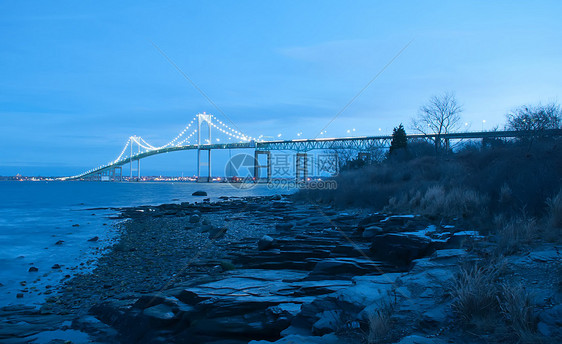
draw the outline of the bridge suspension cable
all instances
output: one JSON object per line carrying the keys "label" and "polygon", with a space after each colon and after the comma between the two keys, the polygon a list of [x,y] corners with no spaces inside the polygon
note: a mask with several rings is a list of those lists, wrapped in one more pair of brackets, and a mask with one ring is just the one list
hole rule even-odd
{"label": "bridge suspension cable", "polygon": [[[257,139],[250,136],[246,135],[243,133],[232,128],[213,115],[211,115],[214,120],[210,124],[215,128],[221,132],[231,137],[243,140],[244,141],[253,141],[251,140],[257,141]],[[222,127],[222,128],[213,123],[218,122]]]}

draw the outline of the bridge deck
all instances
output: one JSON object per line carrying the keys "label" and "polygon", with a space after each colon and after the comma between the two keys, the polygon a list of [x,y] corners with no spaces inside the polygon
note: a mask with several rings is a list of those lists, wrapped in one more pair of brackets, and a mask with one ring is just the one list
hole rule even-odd
{"label": "bridge deck", "polygon": [[[177,151],[188,150],[245,149],[268,150],[290,150],[300,152],[304,152],[314,150],[349,149],[365,150],[379,147],[382,148],[389,146],[392,136],[365,136],[361,137],[327,138],[270,141],[233,143],[223,144],[188,145],[168,147],[161,149],[156,149],[144,152],[99,167],[75,176],[64,178],[66,180],[79,179],[100,173],[131,162],[155,155]],[[434,139],[438,138],[448,140],[476,139],[491,138],[506,138],[529,137],[540,135],[547,136],[562,136],[562,129],[550,129],[539,132],[533,131],[505,131],[473,132],[453,133],[437,135],[438,134],[415,134],[407,135],[407,140],[420,139]]]}

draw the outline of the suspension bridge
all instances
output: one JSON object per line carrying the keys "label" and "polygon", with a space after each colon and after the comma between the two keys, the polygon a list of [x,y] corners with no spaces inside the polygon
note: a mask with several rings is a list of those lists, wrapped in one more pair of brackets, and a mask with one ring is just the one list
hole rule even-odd
{"label": "suspension bridge", "polygon": [[[197,181],[212,182],[211,163],[211,151],[229,149],[254,149],[254,178],[258,179],[259,173],[263,168],[267,171],[265,179],[270,181],[272,173],[271,151],[295,151],[295,178],[306,180],[308,172],[307,159],[307,152],[314,150],[334,151],[347,150],[355,150],[360,152],[359,157],[368,157],[368,152],[378,148],[388,148],[393,136],[361,136],[337,138],[325,138],[282,140],[264,140],[262,136],[256,138],[247,135],[223,122],[212,114],[197,114],[177,136],[165,145],[159,146],[152,145],[139,136],[131,136],[116,159],[77,175],[59,178],[61,180],[104,180],[119,181],[123,180],[123,166],[129,164],[129,180],[141,180],[140,160],[152,156],[176,151],[191,150],[197,150]],[[418,139],[431,139],[435,141],[443,141],[447,148],[450,140],[497,138],[512,138],[538,135],[535,131],[485,131],[480,132],[465,132],[441,134],[413,134],[407,135],[407,140]],[[229,138],[227,143],[213,142],[213,129]],[[540,132],[544,135],[555,136],[562,136],[562,129],[550,129]],[[267,156],[265,165],[261,165],[259,157],[263,155]],[[207,172],[206,176],[201,176],[202,167],[206,167]],[[205,139],[203,134],[206,127],[207,134]],[[206,154],[206,162],[201,160]],[[135,169],[136,176],[132,175]]]}

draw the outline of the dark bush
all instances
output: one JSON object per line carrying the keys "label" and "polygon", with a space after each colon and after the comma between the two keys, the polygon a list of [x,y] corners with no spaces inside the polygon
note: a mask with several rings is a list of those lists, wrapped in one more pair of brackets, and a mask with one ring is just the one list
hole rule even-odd
{"label": "dark bush", "polygon": [[[336,179],[339,187],[335,190],[303,190],[294,197],[334,204],[338,206],[357,206],[370,207],[380,210],[388,206],[394,211],[429,213],[435,211],[434,217],[476,217],[491,219],[493,215],[504,214],[510,216],[520,214],[523,209],[531,216],[538,218],[547,214],[547,199],[554,197],[562,187],[562,154],[558,151],[562,140],[537,141],[531,146],[523,143],[502,141],[502,144],[470,146],[455,153],[436,156],[433,145],[421,142],[409,143],[408,150],[413,156],[409,159],[388,159],[381,163],[350,171],[343,171]],[[431,187],[433,195],[427,194]]]}

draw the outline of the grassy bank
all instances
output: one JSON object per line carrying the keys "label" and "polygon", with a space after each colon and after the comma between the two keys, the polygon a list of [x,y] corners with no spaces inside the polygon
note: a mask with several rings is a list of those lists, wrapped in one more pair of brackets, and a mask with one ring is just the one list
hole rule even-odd
{"label": "grassy bank", "polygon": [[416,144],[398,157],[389,157],[382,162],[355,169],[343,171],[336,179],[339,188],[332,190],[304,190],[295,195],[298,199],[331,204],[341,207],[354,206],[365,207],[402,213],[411,212],[425,215],[436,220],[451,218],[458,218],[480,225],[491,225],[494,219],[511,219],[522,215],[543,220],[558,228],[562,223],[560,190],[562,186],[562,155],[560,151],[562,140],[551,140],[539,142],[505,142],[497,141],[492,144],[467,144],[456,152],[441,152],[437,155],[428,144]]}

